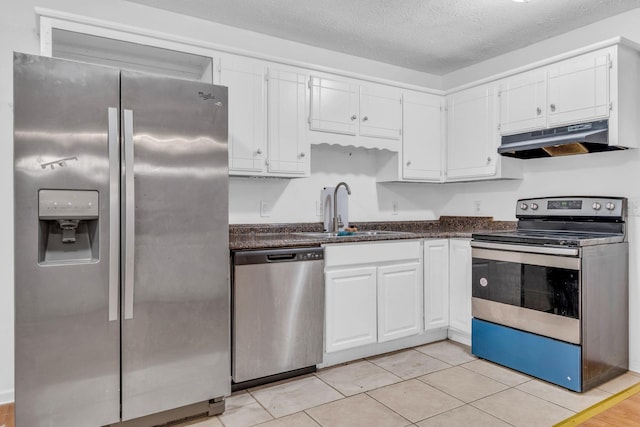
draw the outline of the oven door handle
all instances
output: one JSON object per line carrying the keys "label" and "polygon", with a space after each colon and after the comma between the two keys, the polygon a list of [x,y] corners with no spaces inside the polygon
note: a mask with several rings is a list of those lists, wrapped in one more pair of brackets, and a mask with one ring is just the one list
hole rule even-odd
{"label": "oven door handle", "polygon": [[571,257],[551,255],[512,251],[484,249],[476,247],[472,249],[472,256],[473,260],[479,259],[502,262],[506,262],[525,265],[530,265],[566,269],[580,271],[580,258],[576,257]]}
{"label": "oven door handle", "polygon": [[480,241],[474,241],[471,242],[472,248],[495,249],[494,250],[512,251],[539,254],[570,256],[575,257],[579,256],[579,248],[564,248],[548,246],[543,246],[523,245],[499,243]]}

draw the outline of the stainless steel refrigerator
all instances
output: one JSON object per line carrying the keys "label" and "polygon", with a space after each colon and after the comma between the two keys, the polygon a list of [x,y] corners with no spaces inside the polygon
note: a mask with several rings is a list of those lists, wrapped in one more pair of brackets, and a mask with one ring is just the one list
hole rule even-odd
{"label": "stainless steel refrigerator", "polygon": [[227,91],[224,87],[18,53],[14,55],[15,369],[17,426],[104,426],[202,402],[224,408],[223,396],[230,394],[228,235]]}

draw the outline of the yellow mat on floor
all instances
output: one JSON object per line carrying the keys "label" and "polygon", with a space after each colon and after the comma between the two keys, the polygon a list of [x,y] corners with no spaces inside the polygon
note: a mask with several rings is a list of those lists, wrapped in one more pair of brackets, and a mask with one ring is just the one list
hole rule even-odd
{"label": "yellow mat on floor", "polygon": [[640,383],[638,383],[586,409],[561,422],[554,425],[554,427],[560,427],[575,426],[580,424],[611,408],[635,394],[640,392]]}

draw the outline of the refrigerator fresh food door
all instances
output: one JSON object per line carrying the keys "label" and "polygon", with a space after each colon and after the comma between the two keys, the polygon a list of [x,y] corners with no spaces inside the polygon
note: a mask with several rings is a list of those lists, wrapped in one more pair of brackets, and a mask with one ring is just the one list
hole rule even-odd
{"label": "refrigerator fresh food door", "polygon": [[123,296],[122,349],[122,421],[169,409],[228,395],[230,391],[228,246],[227,90],[223,87],[200,83],[121,71],[122,147],[123,252],[122,257]]}
{"label": "refrigerator fresh food door", "polygon": [[[14,85],[15,339],[16,425],[26,427],[51,426],[80,427],[104,425],[119,421],[120,391],[118,284],[118,219],[118,181],[113,187],[109,182],[110,174],[118,175],[118,130],[119,70],[16,53],[14,57]],[[109,150],[116,154],[110,163]],[[115,257],[109,250],[115,246]],[[109,216],[114,206],[116,215]],[[67,226],[66,235],[60,231]]]}

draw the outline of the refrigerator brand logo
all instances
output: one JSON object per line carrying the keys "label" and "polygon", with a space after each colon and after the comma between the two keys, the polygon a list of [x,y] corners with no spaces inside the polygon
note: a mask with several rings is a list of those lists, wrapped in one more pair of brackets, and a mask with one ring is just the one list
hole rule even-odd
{"label": "refrigerator brand logo", "polygon": [[198,92],[199,95],[205,100],[215,99],[215,97],[212,93],[208,93],[206,94],[203,92]]}
{"label": "refrigerator brand logo", "polygon": [[[198,92],[199,96],[205,100],[215,100],[215,96],[211,93]],[[216,101],[215,104],[217,106],[222,106],[222,104],[220,101]]]}

